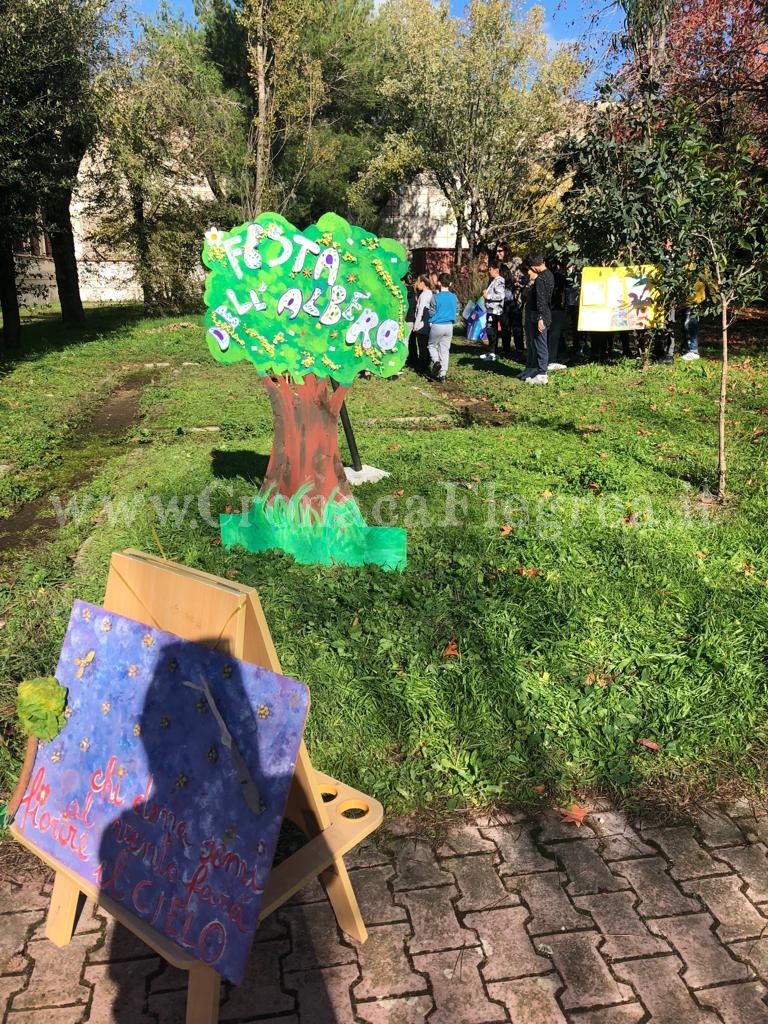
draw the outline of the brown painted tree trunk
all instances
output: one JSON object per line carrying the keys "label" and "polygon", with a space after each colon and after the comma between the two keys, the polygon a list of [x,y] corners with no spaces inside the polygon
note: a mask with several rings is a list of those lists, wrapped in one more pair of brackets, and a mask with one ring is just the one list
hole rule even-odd
{"label": "brown painted tree trunk", "polygon": [[322,509],[330,499],[341,500],[352,497],[340,455],[338,441],[339,412],[348,388],[342,386],[332,393],[328,380],[311,374],[292,385],[284,376],[263,378],[272,404],[274,429],[272,453],[262,487],[262,494],[270,493],[271,500],[279,494],[289,500],[304,486],[310,485],[302,503]]}
{"label": "brown painted tree trunk", "polygon": [[718,498],[722,501],[726,495],[726,479],[727,475],[726,452],[726,414],[728,371],[728,301],[724,295],[721,300],[722,356],[718,427],[719,431],[718,446]]}
{"label": "brown painted tree trunk", "polygon": [[3,317],[3,328],[0,337],[0,351],[20,348],[21,325],[15,273],[15,264],[12,243],[6,231],[0,238],[0,307]]}
{"label": "brown painted tree trunk", "polygon": [[79,277],[70,212],[71,190],[63,189],[56,193],[45,206],[45,217],[50,236],[63,323],[68,326],[76,326],[83,323],[85,318],[79,287]]}

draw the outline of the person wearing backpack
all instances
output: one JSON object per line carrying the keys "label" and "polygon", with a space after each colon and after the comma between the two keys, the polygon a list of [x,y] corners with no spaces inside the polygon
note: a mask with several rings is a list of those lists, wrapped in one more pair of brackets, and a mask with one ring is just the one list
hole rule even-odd
{"label": "person wearing backpack", "polygon": [[438,292],[434,298],[434,312],[432,313],[429,332],[429,353],[431,361],[430,371],[436,380],[444,381],[447,374],[450,350],[454,327],[458,312],[458,301],[456,296],[451,290],[451,279],[449,274],[444,273],[439,276]]}

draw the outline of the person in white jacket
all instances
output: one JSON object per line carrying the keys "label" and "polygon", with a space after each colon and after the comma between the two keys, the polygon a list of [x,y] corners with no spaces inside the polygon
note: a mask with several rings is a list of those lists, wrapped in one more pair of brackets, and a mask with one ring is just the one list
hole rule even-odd
{"label": "person in white jacket", "polygon": [[489,283],[483,294],[486,310],[486,326],[488,341],[488,351],[480,357],[484,361],[495,361],[497,357],[497,350],[500,331],[500,325],[505,297],[505,282],[501,272],[500,265],[497,260],[491,260],[489,264]]}
{"label": "person in white jacket", "polygon": [[418,277],[414,283],[417,299],[413,332],[416,338],[420,369],[426,370],[429,362],[428,347],[431,314],[434,309],[434,297],[430,285],[430,278],[425,274]]}

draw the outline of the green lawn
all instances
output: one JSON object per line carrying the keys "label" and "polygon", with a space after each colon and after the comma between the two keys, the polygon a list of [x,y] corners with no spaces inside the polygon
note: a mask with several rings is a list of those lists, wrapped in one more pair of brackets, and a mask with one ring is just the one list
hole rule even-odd
{"label": "green lawn", "polygon": [[[356,491],[366,518],[409,527],[409,563],[406,572],[298,566],[285,556],[223,551],[203,512],[214,516],[255,491],[271,442],[267,399],[251,366],[220,367],[209,358],[197,319],[149,322],[130,309],[91,310],[88,332],[67,334],[50,314],[29,325],[26,356],[0,374],[0,463],[14,466],[0,478],[0,517],[35,499],[50,516],[52,495],[76,500],[82,518],[0,552],[0,713],[8,744],[0,749],[0,773],[12,780],[21,746],[13,731],[13,688],[20,678],[53,671],[73,598],[101,599],[111,551],[133,545],[258,587],[285,671],[310,683],[313,701],[307,738],[317,766],[379,797],[390,810],[532,799],[543,785],[547,799],[565,800],[593,786],[680,802],[712,786],[764,783],[768,647],[768,491],[765,423],[768,359],[753,345],[748,324],[735,351],[729,422],[732,502],[723,510],[697,500],[715,476],[716,399],[720,369],[714,348],[698,363],[639,370],[633,362],[581,367],[551,378],[550,388],[523,387],[501,368],[479,369],[476,347],[458,342],[446,392],[408,372],[400,380],[356,382],[348,403],[364,461],[390,470],[391,479]],[[89,427],[93,414],[121,381],[146,376],[137,420],[121,434],[95,437]],[[636,740],[653,739],[662,749],[651,753]],[[191,495],[183,524],[174,519]],[[459,656],[443,655],[452,640]]]}

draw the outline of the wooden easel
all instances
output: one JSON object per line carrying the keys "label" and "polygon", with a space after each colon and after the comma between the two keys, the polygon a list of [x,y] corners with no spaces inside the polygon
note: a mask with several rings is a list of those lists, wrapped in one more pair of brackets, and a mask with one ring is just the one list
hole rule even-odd
{"label": "wooden easel", "polygon": [[[106,610],[155,626],[190,641],[209,643],[235,657],[278,672],[282,671],[256,590],[133,550],[112,555],[104,603]],[[316,877],[320,877],[342,931],[362,943],[368,934],[342,857],[381,824],[384,810],[377,801],[314,769],[302,741],[285,815],[309,838],[306,844],[272,870],[265,887],[260,922]],[[46,926],[46,936],[57,946],[67,945],[73,935],[81,893],[89,896],[169,963],[189,973],[186,1024],[217,1024],[221,975],[177,947],[110,898],[48,856],[12,827],[14,837],[55,871],[55,879]]]}

